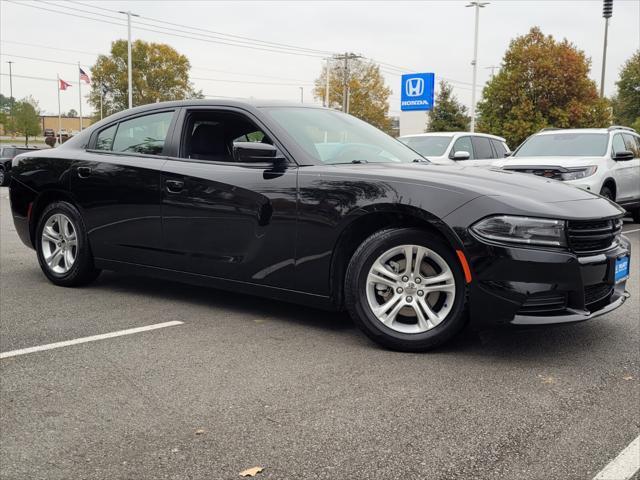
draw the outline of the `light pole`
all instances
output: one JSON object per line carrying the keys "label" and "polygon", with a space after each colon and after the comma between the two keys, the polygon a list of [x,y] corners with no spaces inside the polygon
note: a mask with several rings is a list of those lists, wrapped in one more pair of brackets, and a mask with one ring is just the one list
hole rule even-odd
{"label": "light pole", "polygon": [[128,57],[127,61],[128,69],[128,108],[132,108],[133,104],[132,95],[132,56],[131,33],[131,16],[138,17],[140,16],[129,11],[119,11],[119,13],[127,15],[128,37]]}
{"label": "light pole", "polygon": [[613,4],[613,0],[603,0],[603,16],[605,20],[604,42],[603,51],[602,68],[600,88],[600,97],[604,97],[605,72],[606,66],[607,43],[608,37],[608,33],[609,19],[612,15]]}
{"label": "light pole", "polygon": [[12,67],[13,61],[6,61],[9,65],[9,70],[10,90],[10,115],[12,118],[13,114],[13,104],[14,102],[12,88]]}
{"label": "light pole", "polygon": [[484,8],[490,2],[471,1],[466,7],[475,7],[475,23],[474,46],[474,55],[472,63],[473,69],[472,92],[471,108],[470,111],[471,116],[470,131],[475,132],[475,117],[476,95],[477,71],[477,61],[478,41],[479,19],[479,14],[480,8]]}
{"label": "light pole", "polygon": [[300,99],[301,103],[304,103],[304,89],[303,87],[299,87],[300,91]]}
{"label": "light pole", "polygon": [[330,93],[329,94],[330,82],[330,63],[331,59],[328,57],[326,60],[326,70],[325,89],[325,93],[324,106],[328,108],[330,107],[329,97]]}

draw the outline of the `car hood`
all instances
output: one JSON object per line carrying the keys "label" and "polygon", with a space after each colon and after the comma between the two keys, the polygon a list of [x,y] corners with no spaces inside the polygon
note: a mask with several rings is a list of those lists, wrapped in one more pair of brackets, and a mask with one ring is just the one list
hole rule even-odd
{"label": "car hood", "polygon": [[551,167],[573,168],[596,165],[603,157],[584,156],[584,157],[568,156],[546,157],[510,157],[493,162],[492,166],[499,168],[515,168],[524,166]]}
{"label": "car hood", "polygon": [[[386,164],[344,165],[328,167],[333,175],[356,177],[373,181],[383,181],[393,184],[414,186],[421,190],[425,188],[432,190],[432,195],[442,198],[446,195],[449,200],[450,212],[479,197],[492,198],[487,204],[487,214],[516,212],[527,215],[549,216],[560,218],[588,218],[620,215],[623,211],[613,203],[597,195],[558,181],[531,175],[492,168],[487,168],[425,164]],[[577,203],[589,202],[589,207],[579,208]],[[423,203],[422,207],[428,210],[430,206]]]}

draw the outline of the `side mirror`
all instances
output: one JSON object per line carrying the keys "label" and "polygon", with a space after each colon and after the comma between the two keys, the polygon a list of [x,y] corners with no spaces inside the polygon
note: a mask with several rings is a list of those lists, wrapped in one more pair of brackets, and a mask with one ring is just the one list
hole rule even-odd
{"label": "side mirror", "polygon": [[625,151],[620,151],[615,153],[613,157],[613,160],[618,161],[626,161],[634,159],[634,153],[630,151],[624,150]]}
{"label": "side mirror", "polygon": [[470,157],[470,153],[467,151],[459,150],[461,151],[456,151],[453,156],[453,160],[468,160]]}
{"label": "side mirror", "polygon": [[233,144],[233,157],[236,163],[262,163],[266,162],[271,163],[279,163],[280,161],[284,161],[284,157],[278,155],[278,151],[276,147],[270,144],[253,142],[237,142]]}
{"label": "side mirror", "polygon": [[512,156],[513,152],[509,151],[507,152],[505,152],[504,155],[505,158],[508,157]]}

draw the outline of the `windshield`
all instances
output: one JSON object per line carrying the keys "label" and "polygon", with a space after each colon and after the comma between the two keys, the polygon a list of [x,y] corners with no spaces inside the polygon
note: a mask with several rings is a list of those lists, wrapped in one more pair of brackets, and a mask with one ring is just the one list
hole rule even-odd
{"label": "windshield", "polygon": [[603,133],[555,133],[551,134],[535,135],[526,140],[517,151],[513,157],[540,156],[604,156],[607,149],[608,135]]}
{"label": "windshield", "polygon": [[400,137],[399,140],[426,157],[433,156],[443,156],[451,141],[452,136],[441,136],[436,136],[405,137]]}
{"label": "windshield", "polygon": [[279,107],[264,108],[270,117],[289,133],[301,148],[317,161],[326,164],[357,163],[375,163],[428,161],[411,149],[367,123],[348,115],[336,111],[313,108]]}

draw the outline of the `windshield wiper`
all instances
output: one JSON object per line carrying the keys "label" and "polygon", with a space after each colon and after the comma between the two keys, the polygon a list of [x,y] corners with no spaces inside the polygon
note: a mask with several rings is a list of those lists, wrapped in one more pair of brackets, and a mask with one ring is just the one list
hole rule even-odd
{"label": "windshield wiper", "polygon": [[416,163],[430,163],[430,161],[425,158],[416,158],[411,162]]}
{"label": "windshield wiper", "polygon": [[363,164],[370,163],[366,160],[362,160],[356,159],[349,162],[343,162],[329,163],[329,165],[335,165],[354,164]]}

